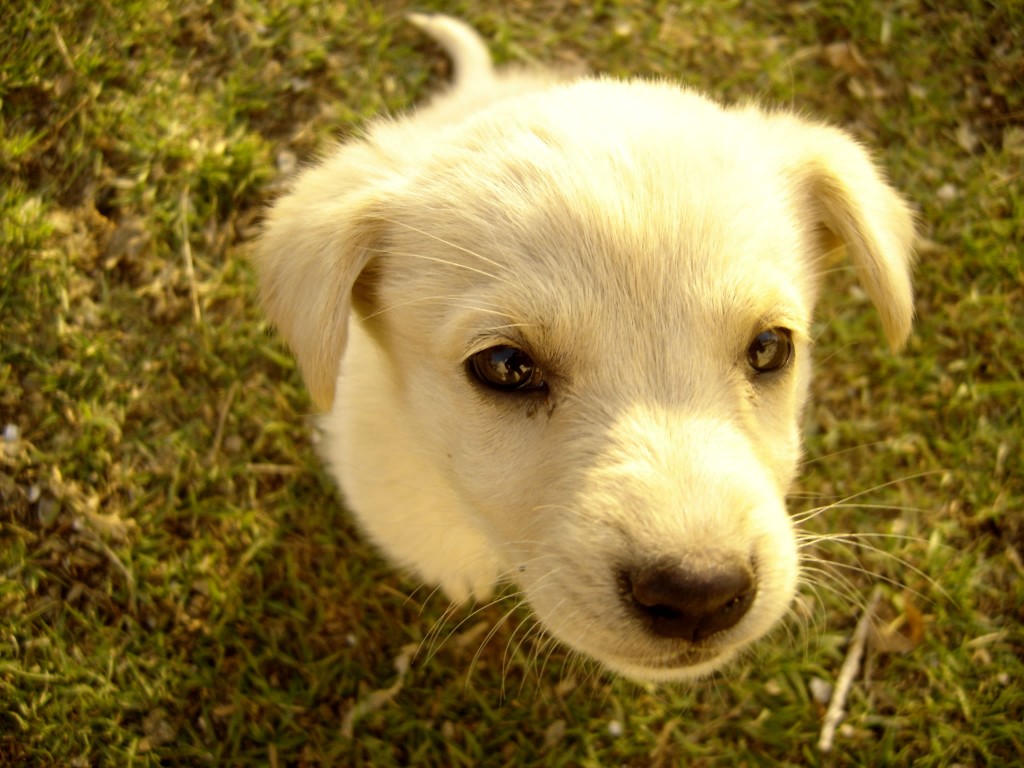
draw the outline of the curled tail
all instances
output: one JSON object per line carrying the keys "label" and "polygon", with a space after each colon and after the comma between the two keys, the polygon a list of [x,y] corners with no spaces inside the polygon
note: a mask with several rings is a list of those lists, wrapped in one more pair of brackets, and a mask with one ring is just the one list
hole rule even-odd
{"label": "curled tail", "polygon": [[453,65],[453,84],[456,89],[472,84],[486,83],[493,79],[494,69],[490,53],[484,41],[474,29],[460,20],[441,14],[409,13],[407,19],[435,40],[447,53]]}

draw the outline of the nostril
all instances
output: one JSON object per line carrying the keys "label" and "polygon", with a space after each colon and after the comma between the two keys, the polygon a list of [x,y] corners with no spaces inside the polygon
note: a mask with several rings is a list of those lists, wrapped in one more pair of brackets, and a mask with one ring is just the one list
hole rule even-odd
{"label": "nostril", "polygon": [[749,610],[756,594],[756,578],[750,566],[742,563],[720,565],[712,569],[690,569],[676,565],[661,563],[624,571],[621,575],[624,597],[638,615],[647,622],[652,632],[662,637],[684,639],[695,642],[735,626]]}

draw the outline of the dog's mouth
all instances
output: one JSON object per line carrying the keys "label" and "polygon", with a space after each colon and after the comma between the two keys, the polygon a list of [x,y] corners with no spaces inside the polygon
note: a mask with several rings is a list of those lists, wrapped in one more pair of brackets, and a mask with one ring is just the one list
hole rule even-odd
{"label": "dog's mouth", "polygon": [[[673,641],[671,649],[661,650],[653,647],[644,652],[623,655],[604,652],[592,654],[610,669],[625,677],[640,681],[670,682],[691,680],[702,677],[719,668],[735,655],[739,647],[709,642],[693,644],[682,641]],[[664,645],[667,641],[656,641],[655,646]]]}
{"label": "dog's mouth", "polygon": [[722,649],[705,645],[697,646],[687,645],[665,656],[642,657],[631,662],[637,666],[660,670],[666,670],[681,669],[703,665],[716,660],[722,655]]}
{"label": "dog's mouth", "polygon": [[735,652],[735,646],[729,642],[733,630],[753,604],[757,593],[757,579],[754,569],[742,563],[714,571],[690,572],[667,566],[663,563],[654,563],[640,568],[622,569],[616,575],[618,598],[627,615],[627,621],[643,638],[643,650],[625,657],[606,659],[609,666],[618,668],[628,676],[650,678],[689,678],[719,666]]}

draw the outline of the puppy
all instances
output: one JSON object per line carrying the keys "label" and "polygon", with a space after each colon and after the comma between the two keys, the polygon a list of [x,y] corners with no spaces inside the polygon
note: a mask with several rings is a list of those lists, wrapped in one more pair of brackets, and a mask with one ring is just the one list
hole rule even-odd
{"label": "puppy", "polygon": [[798,583],[798,550],[784,500],[802,452],[798,428],[808,389],[812,314],[827,257],[844,246],[894,348],[902,346],[912,326],[912,215],[859,146],[841,131],[748,106],[728,108],[668,82],[567,79],[545,72],[494,71],[487,49],[473,29],[445,15],[413,15],[411,20],[446,48],[454,64],[454,86],[428,106],[404,118],[380,120],[300,176],[269,213],[255,259],[265,310],[293,349],[321,418],[326,459],[361,527],[392,560],[457,601],[486,598],[497,581],[513,581],[545,629],[569,646],[633,680],[672,681],[707,675],[768,631],[785,613]]}

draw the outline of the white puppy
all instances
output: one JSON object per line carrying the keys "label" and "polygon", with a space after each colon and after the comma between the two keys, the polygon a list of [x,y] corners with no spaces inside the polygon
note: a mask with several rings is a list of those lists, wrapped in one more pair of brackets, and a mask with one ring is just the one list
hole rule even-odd
{"label": "white puppy", "polygon": [[840,131],[751,107],[727,108],[669,83],[586,78],[569,81],[546,73],[494,72],[484,43],[470,27],[448,17],[416,15],[412,20],[446,47],[454,63],[454,87],[409,117],[381,120],[301,176],[270,212],[256,258],[265,309],[293,348],[315,403],[322,408],[325,456],[361,526],[392,559],[458,601],[486,596],[498,580],[513,580],[547,631],[634,680],[680,680],[710,672],[770,629],[785,614],[797,584],[798,553],[784,498],[802,454],[798,426],[808,387],[812,313],[825,258],[844,245],[894,347],[904,343],[911,325],[912,215],[856,143]]}

